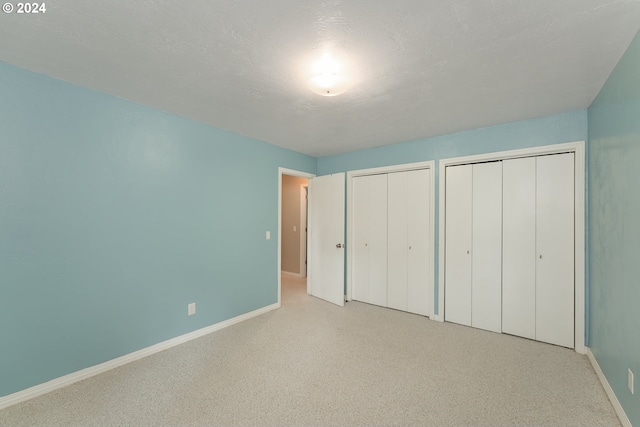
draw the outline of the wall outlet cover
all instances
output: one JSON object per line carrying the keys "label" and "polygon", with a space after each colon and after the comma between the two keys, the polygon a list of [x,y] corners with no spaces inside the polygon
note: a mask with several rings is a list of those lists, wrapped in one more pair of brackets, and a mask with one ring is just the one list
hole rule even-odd
{"label": "wall outlet cover", "polygon": [[194,315],[196,312],[196,305],[195,303],[191,303],[189,304],[188,305],[188,316]]}

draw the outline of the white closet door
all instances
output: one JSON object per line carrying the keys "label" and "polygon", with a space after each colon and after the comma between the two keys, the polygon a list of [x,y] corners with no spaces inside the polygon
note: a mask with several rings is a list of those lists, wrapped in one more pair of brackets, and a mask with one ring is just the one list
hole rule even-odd
{"label": "white closet door", "polygon": [[430,221],[431,181],[431,169],[407,171],[408,207],[407,215],[408,219],[408,247],[407,311],[425,316],[430,314],[429,308],[431,299],[429,293],[429,278],[431,274],[430,256],[431,238],[429,230]]}
{"label": "white closet door", "polygon": [[533,339],[536,337],[536,263],[535,259],[536,243],[536,157],[513,159],[503,161],[503,263],[502,292],[502,332]]}
{"label": "white closet door", "polygon": [[374,175],[370,176],[353,177],[353,213],[354,235],[353,249],[354,253],[353,263],[353,299],[367,303],[385,306],[387,305],[387,185],[386,175]]}
{"label": "white closet door", "polygon": [[387,234],[387,175],[381,174],[367,177],[370,181],[369,190],[369,239],[368,243],[369,251],[369,303],[387,307],[387,253],[388,249]]}
{"label": "white closet door", "polygon": [[445,229],[445,320],[466,325],[471,325],[471,272],[472,216],[472,164],[446,167]]}
{"label": "white closet door", "polygon": [[472,244],[472,326],[496,332],[501,332],[502,278],[502,162],[497,162],[473,164],[473,214],[472,225],[473,229]]}
{"label": "white closet door", "polygon": [[354,240],[352,245],[353,257],[353,299],[365,302],[369,302],[369,245],[368,247],[369,237],[370,220],[369,197],[369,180],[367,176],[354,177],[352,182],[353,188],[353,229]]}
{"label": "white closet door", "polygon": [[371,175],[369,176],[361,176],[353,178],[353,273],[353,299],[371,304],[381,305],[386,307],[387,303],[387,175]]}
{"label": "white closet door", "polygon": [[429,232],[430,170],[416,170],[404,172],[390,173],[388,179],[388,307],[427,316],[429,304],[428,287],[430,270],[429,257]]}
{"label": "white closet door", "polygon": [[407,286],[408,274],[408,201],[407,172],[398,172],[388,174],[388,279],[387,283],[388,307],[400,310],[407,311],[408,299],[408,290]]}
{"label": "white closet door", "polygon": [[537,157],[537,251],[536,264],[536,340],[572,348],[574,347],[574,178],[574,153]]}

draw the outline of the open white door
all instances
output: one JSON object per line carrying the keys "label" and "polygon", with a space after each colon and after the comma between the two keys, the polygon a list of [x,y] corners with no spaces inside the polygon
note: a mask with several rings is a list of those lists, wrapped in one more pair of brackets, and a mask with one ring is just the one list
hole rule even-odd
{"label": "open white door", "polygon": [[309,179],[308,188],[308,281],[311,295],[341,306],[344,306],[344,269],[345,173],[338,173]]}

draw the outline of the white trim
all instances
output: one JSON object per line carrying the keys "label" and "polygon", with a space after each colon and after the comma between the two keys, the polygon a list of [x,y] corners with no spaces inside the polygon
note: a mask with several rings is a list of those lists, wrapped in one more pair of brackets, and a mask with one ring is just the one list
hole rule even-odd
{"label": "white trim", "polygon": [[[281,246],[282,220],[282,176],[287,175],[301,177],[311,179],[316,175],[300,171],[282,167],[278,167],[278,217],[277,248],[277,269],[278,273],[277,278],[277,304],[279,308],[281,304],[281,268],[282,264],[281,261],[281,254],[282,250]],[[309,281],[307,281],[307,291],[309,294]]]}
{"label": "white trim", "polygon": [[299,273],[284,271],[285,270],[281,271],[281,274],[286,276],[297,277],[299,278],[303,276]]}
{"label": "white trim", "polygon": [[444,300],[445,224],[445,174],[447,166],[534,156],[570,152],[575,153],[575,277],[575,351],[584,355],[586,351],[585,341],[585,222],[585,141],[576,142],[559,144],[475,155],[462,157],[443,159],[439,161],[439,266],[438,287],[439,291],[438,306],[438,320],[443,322],[445,317],[444,306]]}
{"label": "white trim", "polygon": [[427,169],[435,167],[435,162],[432,160],[429,161],[424,161],[411,163],[391,165],[387,166],[363,169],[348,171],[347,174],[349,176],[362,176],[406,171],[422,169]]}
{"label": "white trim", "polygon": [[604,374],[590,348],[586,347],[586,353],[588,358],[610,401],[621,423],[625,427],[633,427],[623,408]]}
{"label": "white trim", "polygon": [[300,246],[299,250],[300,254],[299,269],[300,272],[299,277],[306,277],[307,275],[306,261],[307,255],[307,244],[306,240],[307,234],[306,230],[307,228],[307,204],[308,184],[300,186],[300,220],[299,224]]}
{"label": "white trim", "polygon": [[435,230],[435,183],[436,179],[435,168],[435,161],[429,161],[429,167],[431,171],[430,184],[430,210],[429,214],[430,216],[429,233],[431,244],[429,248],[429,261],[430,267],[429,290],[428,288],[429,296],[429,307],[428,314],[429,318],[440,317],[434,315],[435,301]]}
{"label": "white trim", "polygon": [[279,304],[274,304],[249,312],[215,324],[165,341],[91,367],[83,369],[29,388],[0,398],[0,410],[8,407],[34,398],[50,392],[125,365],[132,362],[201,337],[238,323],[279,308]]}
{"label": "white trim", "polygon": [[435,160],[427,161],[356,170],[347,172],[347,225],[348,229],[347,236],[347,290],[346,301],[351,301],[352,297],[352,277],[353,253],[350,249],[352,245],[348,244],[354,240],[353,231],[353,193],[353,179],[354,177],[414,170],[423,169],[428,169],[431,171],[430,204],[430,220],[429,229],[431,244],[429,248],[430,275],[428,284],[429,304],[428,303],[429,310],[427,314],[428,318],[433,318],[434,308],[433,300],[434,290],[435,242],[435,172]]}
{"label": "white trim", "polygon": [[584,141],[576,141],[576,142],[557,144],[519,149],[496,152],[492,152],[475,155],[451,158],[440,159],[440,166],[445,162],[446,166],[474,163],[489,161],[493,161],[536,156],[548,154],[555,154],[567,152],[574,152],[578,149],[582,149],[584,155]]}

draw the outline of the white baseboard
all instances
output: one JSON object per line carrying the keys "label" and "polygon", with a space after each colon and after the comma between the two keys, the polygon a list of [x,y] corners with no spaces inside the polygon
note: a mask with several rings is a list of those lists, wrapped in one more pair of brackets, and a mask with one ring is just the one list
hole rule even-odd
{"label": "white baseboard", "polygon": [[276,303],[235,317],[198,330],[164,341],[154,345],[108,361],[49,381],[12,394],[0,398],[0,410],[31,399],[113,369],[173,347],[241,322],[279,308],[279,304]]}
{"label": "white baseboard", "polygon": [[303,277],[302,275],[298,273],[290,272],[282,270],[281,273],[282,275],[296,277]]}
{"label": "white baseboard", "polygon": [[590,348],[587,347],[587,356],[605,390],[606,393],[615,411],[618,416],[621,423],[624,427],[633,427],[629,419],[623,409],[614,392],[600,367],[592,352]]}

